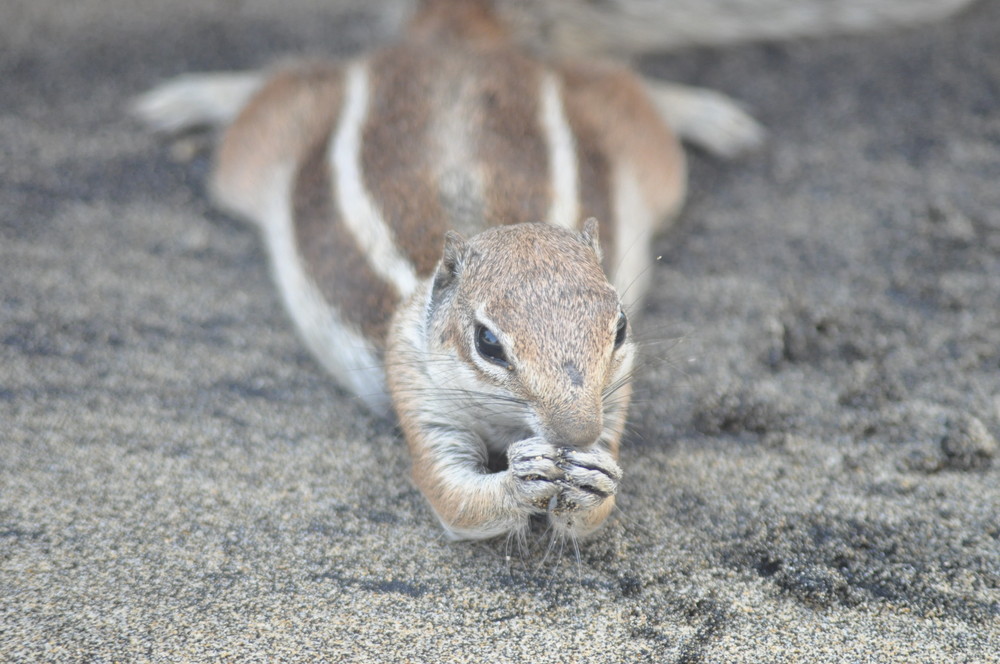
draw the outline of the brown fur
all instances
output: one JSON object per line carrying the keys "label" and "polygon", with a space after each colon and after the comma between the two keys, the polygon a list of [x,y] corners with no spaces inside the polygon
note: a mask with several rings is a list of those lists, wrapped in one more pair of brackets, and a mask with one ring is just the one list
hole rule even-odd
{"label": "brown fur", "polygon": [[[580,235],[548,225],[524,224],[488,230],[469,241],[447,296],[431,320],[426,342],[432,355],[454,354],[463,358],[466,366],[476,367],[465,340],[476,311],[482,311],[510,343],[508,349],[513,372],[479,372],[477,380],[529,403],[549,444],[558,447],[588,449],[598,437],[612,460],[617,456],[621,422],[616,412],[603,413],[602,394],[613,377],[628,369],[630,350],[624,355],[611,350],[619,308],[618,296],[605,277],[594,248]],[[516,528],[517,521],[531,511],[546,511],[549,500],[528,504],[520,503],[514,480],[492,474],[487,468],[487,447],[477,443],[478,434],[456,424],[464,407],[471,421],[487,424],[501,406],[459,402],[449,388],[457,383],[445,373],[445,385],[437,385],[436,366],[403,361],[389,370],[390,391],[414,460],[413,477],[451,532],[466,536],[466,532]],[[421,326],[421,309],[403,305],[397,315],[390,340],[390,357],[409,358],[419,351],[413,345],[416,326]],[[610,495],[592,509],[578,510],[571,505],[552,517],[572,522],[570,531],[579,535],[597,528],[615,504]],[[432,405],[438,389],[443,389],[445,401],[453,410],[442,421],[440,411]],[[411,303],[425,300],[426,291],[417,291]],[[548,325],[542,329],[537,323],[541,316]]]}
{"label": "brown fur", "polygon": [[539,123],[538,91],[540,86],[540,69],[535,63],[511,52],[505,51],[479,62],[476,73],[479,80],[477,118],[481,128],[478,146],[487,175],[488,190],[485,224],[493,225],[545,220],[551,199],[547,150]]}
{"label": "brown fur", "polygon": [[594,111],[585,106],[593,101],[571,87],[572,81],[564,80],[562,95],[565,107],[567,119],[576,139],[581,219],[594,218],[602,221],[600,228],[600,242],[604,256],[605,270],[614,270],[613,259],[615,252],[615,228],[620,221],[614,215],[612,200],[612,174],[614,166],[611,162],[606,137],[602,132],[603,127],[593,119]]}
{"label": "brown fur", "polygon": [[359,329],[380,349],[384,349],[390,319],[400,300],[400,295],[393,287],[378,276],[363,258],[362,252],[343,224],[336,209],[330,169],[326,157],[326,141],[320,141],[311,151],[299,170],[292,195],[294,227],[298,249],[307,271],[329,303],[335,307],[347,321]]}
{"label": "brown fur", "polygon": [[[624,235],[637,245],[628,267],[644,272],[647,259],[643,250],[657,224],[677,210],[684,193],[684,160],[678,144],[646,95],[640,80],[626,70],[579,61],[550,66],[514,49],[486,0],[426,0],[405,39],[344,69],[336,65],[311,63],[280,69],[258,89],[254,78],[234,80],[252,96],[227,132],[217,158],[213,192],[224,206],[259,222],[270,242],[285,300],[311,348],[345,385],[372,404],[385,379],[413,458],[413,477],[452,536],[484,537],[523,529],[531,515],[547,514],[558,532],[572,536],[589,534],[611,513],[621,472],[616,461],[630,393],[627,383],[635,351],[628,340],[615,344],[623,300],[601,268],[596,234],[610,269],[618,269],[616,245]],[[207,82],[185,82],[146,102],[148,108],[170,108],[177,92],[234,78],[206,76]],[[560,162],[575,168],[578,201],[567,205],[570,183],[549,173]],[[504,355],[497,358],[476,344],[487,327]],[[561,110],[547,105],[547,76],[558,82]],[[584,226],[584,232],[535,223],[547,220],[553,207],[558,222]],[[507,457],[508,470],[488,467],[496,457]],[[358,134],[349,120],[365,107]],[[385,377],[374,367],[385,349]],[[581,219],[596,214],[603,220],[599,228]],[[564,212],[578,209],[579,220],[564,219]],[[469,240],[447,231],[458,227]],[[623,190],[627,205],[615,206]]]}
{"label": "brown fur", "polygon": [[341,69],[333,63],[302,63],[277,71],[251,100],[227,131],[217,153],[212,185],[215,195],[221,203],[245,216],[254,217],[254,203],[268,184],[267,180],[276,164],[299,163],[310,150],[329,133],[339,112],[343,94]]}
{"label": "brown fur", "polygon": [[427,42],[456,42],[465,47],[490,47],[505,44],[509,41],[510,34],[507,28],[494,12],[492,0],[421,0],[419,11],[415,14],[408,27],[407,32],[410,36]]}
{"label": "brown fur", "polygon": [[378,201],[383,215],[395,233],[399,245],[414,264],[418,274],[425,276],[431,273],[440,256],[439,249],[449,225],[438,197],[433,162],[439,149],[430,136],[435,97],[442,57],[433,49],[408,44],[378,53],[372,58],[370,68],[372,74],[370,108],[364,131],[362,164],[366,177],[366,184],[374,199]]}
{"label": "brown fur", "polygon": [[582,126],[589,127],[595,136],[603,137],[603,153],[627,158],[633,164],[645,197],[661,219],[668,220],[681,206],[686,189],[686,172],[684,155],[677,138],[663,122],[636,76],[627,70],[607,64],[577,61],[561,64],[560,69],[565,83],[568,113]]}

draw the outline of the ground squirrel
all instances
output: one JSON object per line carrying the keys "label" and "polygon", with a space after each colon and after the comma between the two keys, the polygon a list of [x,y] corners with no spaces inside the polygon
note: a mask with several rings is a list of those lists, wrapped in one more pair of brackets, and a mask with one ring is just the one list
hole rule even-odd
{"label": "ground squirrel", "polygon": [[344,63],[302,62],[263,73],[187,74],[138,98],[133,110],[153,128],[172,131],[202,124],[226,127],[210,184],[214,198],[223,208],[254,221],[264,235],[283,300],[309,348],[342,386],[379,412],[394,407],[412,455],[414,478],[450,536],[479,539],[521,530],[533,516],[547,516],[558,534],[575,537],[594,532],[613,508],[619,479],[618,450],[628,406],[634,350],[627,315],[641,301],[650,280],[649,241],[682,205],[686,179],[684,155],[668,121],[676,120],[679,132],[725,154],[759,139],[758,127],[731,102],[708,91],[645,81],[620,66],[578,59],[542,62],[516,49],[486,0],[425,0],[400,41]]}

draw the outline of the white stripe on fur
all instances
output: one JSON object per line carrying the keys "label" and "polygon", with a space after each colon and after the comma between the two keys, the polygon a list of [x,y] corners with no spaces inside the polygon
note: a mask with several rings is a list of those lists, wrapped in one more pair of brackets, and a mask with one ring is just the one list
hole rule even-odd
{"label": "white stripe on fur", "polygon": [[341,120],[332,141],[330,158],[340,212],[345,225],[355,238],[374,271],[394,286],[403,298],[412,293],[417,283],[417,277],[411,263],[398,251],[393,232],[386,224],[376,204],[365,187],[361,162],[362,134],[369,103],[369,75],[365,63],[355,62],[347,67],[345,79],[345,99]]}
{"label": "white stripe on fur", "polygon": [[546,72],[542,78],[540,94],[540,118],[548,149],[550,177],[553,195],[547,221],[552,224],[566,228],[576,229],[579,219],[578,170],[575,141],[565,113],[560,82],[551,72]]}
{"label": "white stripe on fur", "polygon": [[273,176],[265,191],[259,193],[265,205],[259,212],[271,257],[274,276],[287,308],[307,346],[342,386],[361,398],[373,411],[383,413],[389,411],[382,366],[374,349],[364,336],[345,322],[334,308],[330,307],[314,282],[303,270],[303,262],[297,248],[293,227],[290,198],[294,168],[288,164],[275,167]]}

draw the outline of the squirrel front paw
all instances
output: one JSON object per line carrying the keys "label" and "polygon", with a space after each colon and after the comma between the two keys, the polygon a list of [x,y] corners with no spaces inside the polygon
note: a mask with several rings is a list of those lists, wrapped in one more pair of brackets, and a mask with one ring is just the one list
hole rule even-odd
{"label": "squirrel front paw", "polygon": [[588,536],[599,528],[613,508],[622,471],[614,457],[607,451],[599,447],[584,450],[573,448],[556,448],[540,437],[532,437],[515,443],[508,448],[508,471],[507,482],[509,490],[527,513],[548,514],[550,522],[557,532],[570,535],[576,538]]}
{"label": "squirrel front paw", "polygon": [[622,470],[612,455],[604,450],[596,447],[588,450],[583,450],[572,448],[561,448],[557,451],[558,455],[556,465],[563,471],[563,479],[559,482],[561,486],[554,512],[588,510],[594,509],[616,494],[619,482],[622,477]]}
{"label": "squirrel front paw", "polygon": [[530,507],[533,512],[543,512],[547,510],[552,499],[562,489],[558,482],[564,478],[564,471],[559,465],[559,454],[553,446],[540,437],[533,437],[515,442],[507,449],[509,488],[518,502]]}

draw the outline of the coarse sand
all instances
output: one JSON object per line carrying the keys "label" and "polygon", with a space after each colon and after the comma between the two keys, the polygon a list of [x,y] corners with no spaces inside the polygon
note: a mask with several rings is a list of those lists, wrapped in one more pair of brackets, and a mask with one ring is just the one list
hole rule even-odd
{"label": "coarse sand", "polygon": [[945,23],[887,34],[685,51],[643,60],[651,75],[716,88],[742,101],[771,132],[766,148],[737,162],[721,162],[693,152],[690,200],[677,227],[658,241],[652,298],[636,325],[645,353],[626,444],[619,514],[598,538],[573,550],[537,533],[527,542],[450,543],[408,477],[408,459],[398,431],[339,392],[299,343],[270,281],[262,247],[253,230],[212,210],[203,189],[209,158],[196,138],[172,144],[148,135],[123,112],[130,96],[186,70],[252,69],[292,53],[355,54],[376,32],[362,14],[338,16],[307,0],[276,3],[104,0],[61,3],[14,0],[0,4],[0,662],[1000,662],[1000,2],[982,2]]}

